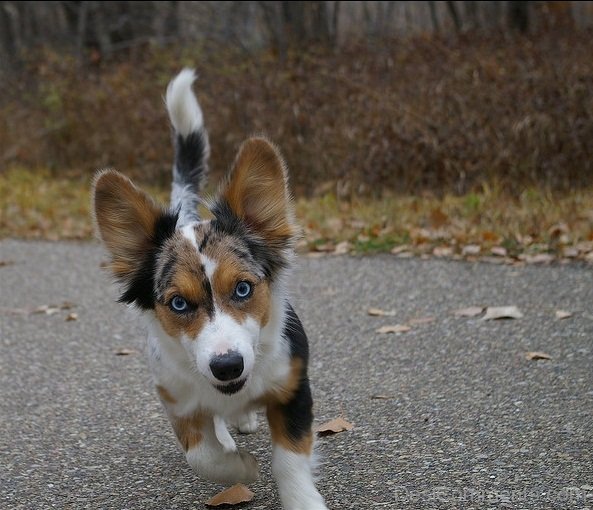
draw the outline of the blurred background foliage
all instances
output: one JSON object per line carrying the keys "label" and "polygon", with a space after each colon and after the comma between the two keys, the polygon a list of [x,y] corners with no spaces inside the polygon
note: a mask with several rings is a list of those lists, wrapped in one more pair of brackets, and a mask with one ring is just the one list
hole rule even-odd
{"label": "blurred background foliage", "polygon": [[315,254],[390,251],[399,256],[477,257],[512,264],[593,259],[593,2],[396,1],[202,2],[0,1],[0,235],[51,239],[90,238],[89,192],[91,177],[98,168],[113,167],[128,174],[165,202],[169,187],[172,150],[163,97],[167,83],[184,65],[198,69],[196,89],[203,108],[212,145],[210,191],[229,167],[240,143],[252,133],[265,133],[280,146],[288,161],[304,236],[299,246]]}
{"label": "blurred background foliage", "polygon": [[148,183],[168,183],[172,152],[162,97],[168,80],[183,66],[196,67],[200,76],[196,87],[210,132],[214,173],[226,171],[240,142],[251,133],[265,133],[279,144],[288,160],[297,194],[305,196],[334,192],[340,199],[393,192],[467,193],[493,181],[511,193],[535,185],[564,190],[593,184],[593,2],[472,2],[468,1],[362,2],[125,2],[78,1],[30,2],[1,1],[0,12],[0,172],[12,167],[50,170],[53,176],[89,176],[98,168],[112,166]]}
{"label": "blurred background foliage", "polygon": [[422,191],[464,193],[492,180],[512,192],[520,185],[543,185],[562,190],[593,183],[593,2],[102,2],[98,1],[18,2],[0,1],[0,167],[48,168],[55,174],[88,174],[110,165],[148,182],[168,182],[171,149],[162,96],[168,80],[183,66],[197,67],[200,77],[196,86],[211,136],[213,169],[218,173],[227,169],[240,142],[251,133],[264,132],[279,144],[287,157],[298,193],[307,195],[334,190],[340,196]]}

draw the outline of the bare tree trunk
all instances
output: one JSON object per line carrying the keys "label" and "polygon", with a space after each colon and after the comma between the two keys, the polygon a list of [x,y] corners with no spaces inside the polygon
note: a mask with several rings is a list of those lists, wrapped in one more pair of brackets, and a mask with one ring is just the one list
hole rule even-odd
{"label": "bare tree trunk", "polygon": [[524,33],[528,32],[529,26],[529,1],[509,1],[508,3],[507,12],[508,22],[511,29]]}
{"label": "bare tree trunk", "polygon": [[104,15],[102,3],[98,1],[92,1],[90,6],[92,9],[91,19],[93,23],[94,32],[98,43],[101,54],[106,55],[111,53],[112,45],[106,22]]}
{"label": "bare tree trunk", "polygon": [[501,12],[501,2],[495,1],[488,1],[484,3],[484,16],[486,27],[491,29],[494,28],[498,28],[500,24]]}
{"label": "bare tree trunk", "polygon": [[330,29],[327,8],[327,1],[314,1],[308,3],[310,7],[311,21],[311,33],[309,38],[313,39],[325,44],[329,43],[330,39]]}
{"label": "bare tree trunk", "polygon": [[462,24],[454,2],[450,0],[447,0],[446,3],[447,8],[454,25],[457,32],[460,32],[462,28]]}
{"label": "bare tree trunk", "polygon": [[278,2],[270,1],[259,1],[258,4],[263,14],[265,23],[269,32],[272,44],[277,48],[280,60],[285,61],[287,50],[287,45],[286,34],[284,30],[283,19],[281,11],[281,6]]}
{"label": "bare tree trunk", "polygon": [[78,12],[76,46],[77,60],[82,64],[83,54],[84,49],[87,30],[87,25],[89,9],[89,1],[81,1],[79,5]]}
{"label": "bare tree trunk", "polygon": [[396,3],[395,1],[389,1],[385,12],[384,31],[384,35],[386,36],[392,33],[392,25],[393,15],[395,11]]}
{"label": "bare tree trunk", "polygon": [[465,16],[468,21],[469,27],[471,30],[475,30],[479,28],[478,10],[478,2],[470,0],[463,2]]}
{"label": "bare tree trunk", "polygon": [[288,36],[287,38],[291,45],[295,45],[306,40],[305,15],[305,1],[281,1],[285,32]]}
{"label": "bare tree trunk", "polygon": [[441,30],[440,29],[438,17],[436,10],[436,6],[435,1],[429,1],[428,3],[430,12],[431,20],[434,32],[437,33]]}
{"label": "bare tree trunk", "polygon": [[341,3],[340,0],[336,0],[334,3],[334,7],[332,15],[331,32],[333,46],[337,46],[339,39],[339,20]]}

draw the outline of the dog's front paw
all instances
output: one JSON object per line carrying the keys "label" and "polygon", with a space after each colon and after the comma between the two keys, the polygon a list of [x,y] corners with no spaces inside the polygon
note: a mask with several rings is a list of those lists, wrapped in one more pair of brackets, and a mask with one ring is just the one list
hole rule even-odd
{"label": "dog's front paw", "polygon": [[186,457],[189,464],[199,476],[203,477],[215,482],[223,484],[232,484],[239,483],[248,484],[256,481],[259,477],[259,469],[257,461],[254,456],[245,450],[240,449],[233,452],[227,452],[219,451],[213,456],[194,450],[188,451]]}
{"label": "dog's front paw", "polygon": [[235,423],[237,428],[240,433],[245,434],[249,434],[257,432],[258,424],[257,415],[256,411],[252,411],[240,416]]}
{"label": "dog's front paw", "polygon": [[259,469],[258,462],[252,454],[244,450],[240,449],[236,455],[240,458],[242,466],[238,471],[235,481],[242,483],[247,485],[256,481],[259,479]]}

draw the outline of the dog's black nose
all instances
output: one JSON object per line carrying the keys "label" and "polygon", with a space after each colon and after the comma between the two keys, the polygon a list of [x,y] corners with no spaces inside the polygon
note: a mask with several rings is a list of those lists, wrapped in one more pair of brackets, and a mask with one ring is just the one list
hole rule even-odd
{"label": "dog's black nose", "polygon": [[244,364],[243,357],[237,351],[230,351],[225,354],[216,356],[211,360],[209,365],[213,375],[220,381],[229,381],[240,377],[244,368]]}

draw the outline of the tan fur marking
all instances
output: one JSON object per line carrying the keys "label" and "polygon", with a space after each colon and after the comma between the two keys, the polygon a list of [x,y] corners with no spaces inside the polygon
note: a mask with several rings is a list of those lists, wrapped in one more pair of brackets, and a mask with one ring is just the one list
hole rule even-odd
{"label": "tan fur marking", "polygon": [[298,388],[300,383],[303,369],[303,360],[300,358],[293,358],[290,363],[291,367],[286,381],[282,385],[267,393],[258,399],[259,404],[268,406],[276,403],[285,404],[289,402]]}
{"label": "tan fur marking", "polygon": [[188,316],[177,314],[170,310],[168,306],[157,303],[155,306],[155,313],[166,333],[173,338],[180,338],[183,334],[187,335],[190,339],[195,339],[203,327],[207,319],[207,315],[205,311],[199,309],[195,312],[188,315]]}
{"label": "tan fur marking", "polygon": [[157,393],[158,391],[159,396],[163,402],[170,404],[176,404],[177,402],[176,400],[166,388],[160,385],[156,385]]}
{"label": "tan fur marking", "polygon": [[[193,245],[179,234],[176,234],[170,247],[174,250],[177,260],[171,281],[163,296],[165,304],[159,302],[155,306],[155,313],[167,335],[178,338],[185,333],[191,340],[196,338],[208,319],[203,303],[208,297],[203,285],[206,275],[198,270],[202,264]],[[177,294],[198,307],[196,311],[186,315],[176,313],[170,310],[168,303]]]}
{"label": "tan fur marking", "polygon": [[182,447],[186,452],[190,449],[198,445],[202,438],[201,429],[207,417],[199,413],[195,413],[186,417],[169,416],[175,433]]}
{"label": "tan fur marking", "polygon": [[273,443],[277,444],[290,451],[302,454],[310,455],[313,447],[313,436],[312,432],[296,440],[287,434],[284,415],[280,406],[276,404],[270,404],[267,408],[267,417],[270,428],[271,436]]}
{"label": "tan fur marking", "polygon": [[[232,316],[237,322],[242,323],[250,316],[263,328],[269,320],[269,312],[271,295],[268,282],[264,280],[256,281],[253,275],[243,270],[238,260],[221,254],[212,254],[217,261],[217,267],[212,279],[213,292],[218,306],[226,313]],[[246,301],[242,302],[233,301],[231,297],[238,282],[243,280],[248,281],[254,285],[253,295]]]}
{"label": "tan fur marking", "polygon": [[291,400],[298,388],[300,383],[303,370],[303,360],[299,358],[293,358],[291,361],[291,368],[287,379],[281,387],[265,395],[260,401],[266,405],[267,415],[273,442],[293,452],[310,455],[312,450],[313,442],[312,432],[296,441],[288,435],[286,428],[285,417],[282,411],[282,406],[286,404]]}
{"label": "tan fur marking", "polygon": [[115,171],[107,171],[98,175],[95,181],[93,195],[95,220],[96,226],[101,238],[113,257],[110,268],[116,276],[122,277],[127,275],[135,269],[141,256],[149,249],[156,219],[162,212],[161,208],[145,193],[134,185],[128,178]]}
{"label": "tan fur marking", "polygon": [[278,150],[268,141],[262,138],[252,138],[243,143],[240,149],[227,182],[222,189],[222,195],[236,215],[261,234],[270,242],[284,241],[295,236],[298,230],[294,221],[292,201],[287,188],[287,173],[283,159]]}

